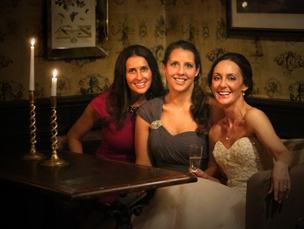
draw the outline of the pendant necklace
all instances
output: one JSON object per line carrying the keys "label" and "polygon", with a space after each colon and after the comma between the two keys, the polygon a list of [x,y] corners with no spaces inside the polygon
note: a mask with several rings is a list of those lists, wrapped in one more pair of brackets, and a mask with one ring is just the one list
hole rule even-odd
{"label": "pendant necklace", "polygon": [[227,141],[228,141],[230,136],[229,127],[227,129],[227,135],[225,139]]}
{"label": "pendant necklace", "polygon": [[227,131],[228,133],[226,138],[225,138],[227,142],[229,140],[230,132],[229,134],[228,129]]}
{"label": "pendant necklace", "polygon": [[228,118],[226,122],[227,128],[227,135],[225,139],[227,141],[229,140],[230,134],[233,129],[234,134],[236,132],[237,132],[238,129],[241,121],[243,118],[245,113],[245,111],[243,115],[241,111],[241,116],[236,118],[236,120],[230,125],[231,127],[229,128],[229,123]]}

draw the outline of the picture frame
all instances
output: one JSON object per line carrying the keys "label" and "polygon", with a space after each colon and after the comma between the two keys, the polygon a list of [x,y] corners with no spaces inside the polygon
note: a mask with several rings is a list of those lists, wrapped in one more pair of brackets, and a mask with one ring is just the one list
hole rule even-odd
{"label": "picture frame", "polygon": [[56,0],[47,0],[47,48],[46,59],[65,59],[88,58],[99,58],[108,56],[108,52],[106,46],[108,39],[108,0],[64,0],[60,1]]}
{"label": "picture frame", "polygon": [[304,1],[292,0],[266,0],[262,1],[252,0],[227,0],[226,5],[227,27],[228,34],[244,34],[267,35],[303,35],[304,33],[304,12]]}

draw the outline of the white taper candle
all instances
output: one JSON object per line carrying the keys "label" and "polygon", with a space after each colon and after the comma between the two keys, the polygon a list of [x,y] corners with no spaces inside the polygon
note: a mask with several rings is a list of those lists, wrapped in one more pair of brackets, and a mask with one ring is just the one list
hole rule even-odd
{"label": "white taper candle", "polygon": [[57,76],[57,71],[56,68],[53,72],[52,84],[51,91],[51,96],[56,96],[57,92],[57,81],[56,74]]}
{"label": "white taper candle", "polygon": [[30,91],[34,91],[35,87],[34,86],[34,45],[35,41],[34,37],[31,41],[31,48],[30,63],[30,73],[29,88]]}

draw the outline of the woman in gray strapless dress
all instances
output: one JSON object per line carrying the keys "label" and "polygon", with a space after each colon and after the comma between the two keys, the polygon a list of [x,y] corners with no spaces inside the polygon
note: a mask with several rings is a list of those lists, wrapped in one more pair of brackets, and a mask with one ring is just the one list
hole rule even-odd
{"label": "woman in gray strapless dress", "polygon": [[[186,41],[178,41],[169,45],[166,51],[162,67],[167,79],[169,89],[169,93],[164,97],[157,98],[147,102],[140,107],[137,114],[135,139],[136,163],[151,166],[187,172],[189,167],[189,148],[192,143],[203,147],[204,151],[201,166],[202,170],[206,169],[207,161],[207,135],[210,125],[210,101],[206,97],[198,84],[201,65],[199,54],[194,45]],[[198,182],[161,188],[157,189],[156,193],[149,205],[144,207],[142,215],[138,217],[134,217],[132,222],[135,229],[146,229],[151,228],[168,229],[201,228],[244,228],[245,203],[244,198],[238,191],[216,182],[198,177]]]}

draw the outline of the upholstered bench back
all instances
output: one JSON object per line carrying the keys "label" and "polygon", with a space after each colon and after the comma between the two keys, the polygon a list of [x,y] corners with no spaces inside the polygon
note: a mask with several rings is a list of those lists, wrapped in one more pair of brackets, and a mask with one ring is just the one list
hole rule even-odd
{"label": "upholstered bench back", "polygon": [[300,138],[296,139],[286,139],[282,140],[284,144],[289,151],[293,153],[294,158],[295,162],[295,164],[299,164],[304,163],[304,138]]}

